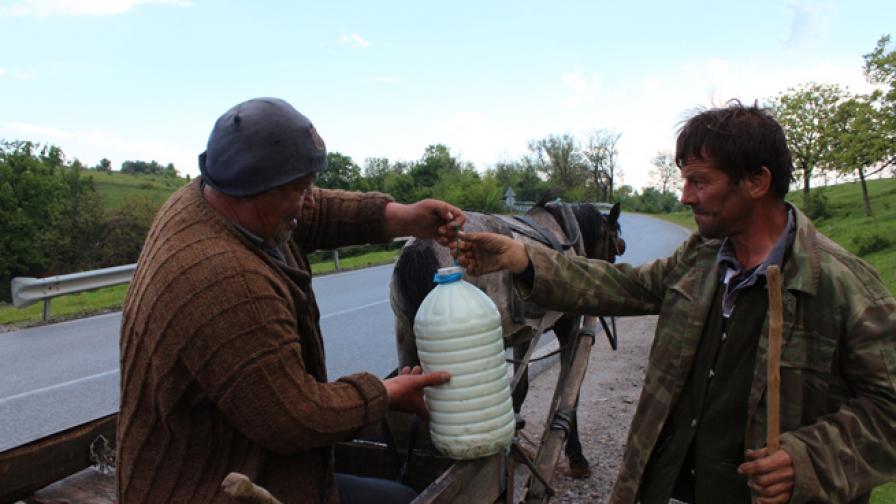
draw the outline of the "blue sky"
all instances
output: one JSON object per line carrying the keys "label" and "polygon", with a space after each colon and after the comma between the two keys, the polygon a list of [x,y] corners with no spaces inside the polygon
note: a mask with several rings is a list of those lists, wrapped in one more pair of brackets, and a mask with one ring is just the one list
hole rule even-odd
{"label": "blue sky", "polygon": [[515,159],[525,153],[528,140],[567,132],[582,138],[596,128],[621,132],[619,160],[624,182],[639,188],[647,184],[656,151],[673,149],[676,128],[695,108],[722,104],[728,99],[761,100],[804,82],[840,83],[854,92],[868,92],[862,71],[862,54],[869,52],[882,34],[896,34],[896,2],[888,1],[592,2],[348,2],[153,0],[0,0],[0,138],[31,140],[59,145],[69,156],[91,165],[106,156],[116,168],[128,158],[173,163],[182,173],[197,174],[196,159],[216,118],[235,103],[257,96],[284,97],[313,121],[329,148],[351,156],[360,164],[368,156],[413,161],[432,143],[446,143],[454,154],[483,170],[499,160]]}

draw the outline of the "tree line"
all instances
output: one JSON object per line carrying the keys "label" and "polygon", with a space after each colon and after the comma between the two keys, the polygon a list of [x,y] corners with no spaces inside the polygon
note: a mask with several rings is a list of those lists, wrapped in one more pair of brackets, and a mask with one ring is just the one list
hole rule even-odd
{"label": "tree line", "polygon": [[803,205],[812,215],[824,217],[824,195],[810,192],[813,183],[825,184],[829,178],[854,178],[861,183],[864,210],[867,216],[872,216],[872,205],[867,191],[866,178],[888,170],[892,174],[896,166],[896,55],[888,35],[880,38],[872,51],[864,55],[864,71],[867,81],[876,86],[873,92],[866,94],[854,94],[839,85],[810,82],[790,89],[769,100],[769,104],[785,131],[793,159],[796,178],[802,190]]}
{"label": "tree line", "polygon": [[[16,276],[35,276],[42,277],[135,262],[157,207],[148,197],[132,197],[116,209],[106,209],[87,168],[77,160],[67,162],[62,150],[55,146],[43,146],[27,141],[0,142],[0,299],[8,301],[10,297],[10,279]],[[92,169],[106,171],[103,161]]]}
{"label": "tree line", "polygon": [[[328,152],[328,167],[316,180],[320,187],[385,192],[404,203],[432,197],[447,200],[467,210],[506,213],[503,197],[507,187],[512,188],[518,202],[558,197],[571,202],[593,201],[620,202],[627,212],[669,212],[681,209],[678,199],[681,184],[678,167],[670,150],[657,152],[652,163],[650,184],[640,192],[622,183],[623,174],[618,162],[618,143],[622,134],[611,129],[595,129],[581,139],[569,134],[554,134],[529,142],[527,153],[516,159],[502,161],[480,172],[470,163],[457,158],[445,144],[429,145],[417,161],[398,161],[377,157],[365,159],[360,165],[342,152]],[[9,280],[15,276],[47,276],[135,262],[157,207],[149,198],[133,197],[115,209],[105,209],[90,172],[112,172],[111,162],[104,158],[94,167],[86,167],[76,159],[69,162],[60,148],[26,141],[0,142],[0,299],[9,299]],[[872,209],[864,184],[865,177],[896,168],[896,53],[890,46],[890,36],[883,36],[864,58],[866,78],[877,87],[871,94],[854,95],[836,85],[807,83],[768,99],[766,104],[785,128],[804,200],[803,206],[814,218],[825,217],[824,196],[811,191],[812,184],[823,183],[830,177],[854,176],[863,183],[865,212],[870,216]],[[119,170],[125,174],[162,176],[178,185],[184,183],[173,164],[163,165],[155,161],[124,161]]]}

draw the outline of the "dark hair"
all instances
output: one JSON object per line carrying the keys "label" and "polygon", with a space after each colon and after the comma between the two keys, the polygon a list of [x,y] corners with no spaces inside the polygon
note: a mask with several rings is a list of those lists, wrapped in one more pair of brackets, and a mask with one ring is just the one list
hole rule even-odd
{"label": "dark hair", "polygon": [[737,184],[743,177],[760,173],[763,166],[768,167],[772,177],[770,191],[782,200],[786,194],[793,179],[793,166],[783,129],[768,110],[760,108],[755,104],[748,107],[733,99],[726,107],[706,110],[690,118],[680,129],[676,144],[675,160],[678,167],[682,168],[689,159],[711,160],[715,167],[727,173],[731,184]]}

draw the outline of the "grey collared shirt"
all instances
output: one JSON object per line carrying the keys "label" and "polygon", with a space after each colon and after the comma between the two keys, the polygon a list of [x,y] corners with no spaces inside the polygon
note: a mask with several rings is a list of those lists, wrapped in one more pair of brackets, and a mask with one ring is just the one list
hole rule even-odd
{"label": "grey collared shirt", "polygon": [[750,270],[745,270],[736,257],[733,243],[730,239],[725,238],[718,252],[716,260],[719,267],[724,290],[722,301],[722,311],[725,318],[729,318],[734,309],[738,292],[755,284],[761,279],[765,279],[767,268],[771,265],[782,266],[786,253],[792,246],[796,233],[796,223],[792,209],[788,208],[787,213],[787,222],[784,231],[775,243],[767,258],[760,264]]}

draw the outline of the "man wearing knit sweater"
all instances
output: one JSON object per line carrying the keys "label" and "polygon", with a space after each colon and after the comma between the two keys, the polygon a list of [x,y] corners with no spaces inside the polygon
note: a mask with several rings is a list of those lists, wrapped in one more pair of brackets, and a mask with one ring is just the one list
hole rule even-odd
{"label": "man wearing knit sweater", "polygon": [[417,368],[385,381],[365,372],[328,381],[319,320],[306,253],[317,249],[384,241],[408,235],[448,242],[465,220],[460,210],[442,201],[426,200],[410,205],[398,204],[385,194],[324,190],[312,186],[316,173],[326,167],[325,145],[309,120],[284,101],[265,97],[234,106],[216,122],[200,160],[201,176],[177,192],[161,207],[147,237],[123,310],[121,341],[121,404],[118,428],[118,494],[120,502],[229,502],[219,485],[229,471],[241,472],[285,503],[312,502],[360,502],[359,495],[373,502],[407,502],[414,494],[398,484],[334,474],[332,445],[383,419],[387,408],[425,414],[422,387],[447,382],[447,373],[422,374]]}

